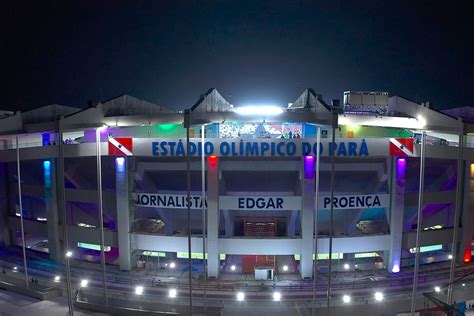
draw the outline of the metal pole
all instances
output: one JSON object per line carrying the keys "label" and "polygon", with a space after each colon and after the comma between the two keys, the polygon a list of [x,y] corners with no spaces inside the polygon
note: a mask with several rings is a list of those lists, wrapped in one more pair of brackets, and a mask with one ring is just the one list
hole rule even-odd
{"label": "metal pole", "polygon": [[332,130],[332,143],[331,148],[332,146],[331,159],[331,169],[330,192],[330,220],[329,243],[329,260],[328,277],[327,300],[327,314],[328,316],[330,313],[331,285],[332,261],[333,223],[334,197],[334,185],[335,179],[334,175],[335,171],[335,151],[336,149],[334,145],[335,143],[335,131],[338,126],[337,120],[338,118],[337,113],[333,113]]}
{"label": "metal pole", "polygon": [[[57,172],[59,172],[59,177],[57,177],[58,183],[60,203],[60,208],[62,212],[63,239],[64,251],[63,255],[66,255],[66,253],[69,249],[68,243],[67,220],[67,216],[65,204],[65,192],[64,169],[64,159],[63,144],[62,140],[63,138],[63,134],[59,126],[59,138],[58,142],[59,146],[58,162],[58,167]],[[69,314],[71,316],[73,316],[74,309],[73,307],[72,288],[72,284],[70,272],[70,259],[66,256],[66,282],[68,302]]]}
{"label": "metal pole", "polygon": [[96,147],[97,169],[97,185],[98,197],[99,219],[100,231],[101,253],[101,261],[103,276],[103,290],[105,305],[108,305],[106,272],[105,257],[104,233],[103,210],[102,184],[101,159],[101,149],[100,128],[96,128]]}
{"label": "metal pole", "polygon": [[452,258],[450,264],[450,271],[448,287],[447,303],[450,304],[452,303],[453,289],[453,284],[455,268],[456,257],[457,255],[458,243],[459,219],[462,207],[462,193],[464,177],[463,178],[464,170],[463,150],[464,136],[464,131],[459,136],[459,140],[457,168],[456,200],[455,208],[454,223],[454,228],[452,246]]}
{"label": "metal pole", "polygon": [[207,269],[206,246],[206,193],[205,182],[206,184],[205,177],[205,153],[204,155],[205,148],[204,144],[205,140],[205,125],[202,125],[201,130],[201,170],[202,180],[201,178],[202,194],[201,202],[202,204],[202,226],[203,246],[202,244],[203,252],[203,261],[204,283],[204,309],[207,310]]}
{"label": "metal pole", "polygon": [[191,247],[191,202],[190,189],[191,183],[190,178],[191,180],[190,171],[190,129],[189,131],[190,125],[190,113],[188,109],[185,114],[186,136],[186,158],[187,158],[186,162],[187,168],[187,200],[188,222],[188,256],[189,278],[189,299],[190,315],[194,314],[193,313],[192,284],[192,270]]}
{"label": "metal pole", "polygon": [[319,170],[320,160],[320,132],[321,128],[319,127],[317,128],[316,157],[316,170],[315,175],[316,173],[315,186],[315,206],[313,226],[314,238],[314,248],[313,271],[313,284],[312,292],[313,290],[312,301],[312,315],[315,316],[315,310],[316,288],[317,262],[317,225],[318,221],[317,221],[319,202],[319,186],[320,180],[319,182],[320,174]]}
{"label": "metal pole", "polygon": [[411,301],[411,315],[415,315],[415,295],[417,290],[418,276],[420,251],[420,234],[422,222],[422,217],[424,182],[425,146],[425,132],[422,133],[421,142],[420,169],[419,192],[417,222],[416,242],[415,251],[415,261],[413,281],[413,287]]}
{"label": "metal pole", "polygon": [[28,274],[27,262],[26,255],[26,250],[25,239],[23,214],[22,197],[21,175],[20,166],[20,159],[19,138],[17,134],[16,136],[16,141],[17,149],[16,153],[17,155],[17,172],[18,190],[18,194],[20,214],[20,222],[21,230],[22,246],[23,256],[24,268],[26,288],[29,289]]}

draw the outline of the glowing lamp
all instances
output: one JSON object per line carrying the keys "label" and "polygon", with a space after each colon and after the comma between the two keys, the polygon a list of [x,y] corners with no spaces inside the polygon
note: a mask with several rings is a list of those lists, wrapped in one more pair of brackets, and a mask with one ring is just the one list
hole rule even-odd
{"label": "glowing lamp", "polygon": [[281,107],[268,105],[266,106],[251,106],[239,107],[234,110],[234,112],[240,115],[262,115],[271,116],[278,115],[282,113],[283,113],[283,109]]}
{"label": "glowing lamp", "polygon": [[392,269],[392,273],[398,273],[400,272],[400,268],[398,264],[397,264],[393,266]]}

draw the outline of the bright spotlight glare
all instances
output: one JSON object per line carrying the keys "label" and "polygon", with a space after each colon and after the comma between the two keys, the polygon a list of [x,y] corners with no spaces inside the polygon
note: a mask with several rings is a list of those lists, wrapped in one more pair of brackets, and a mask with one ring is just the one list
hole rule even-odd
{"label": "bright spotlight glare", "polygon": [[400,272],[400,268],[399,265],[394,265],[392,269],[392,272],[395,273],[399,273]]}
{"label": "bright spotlight glare", "polygon": [[351,297],[348,295],[344,295],[343,298],[343,302],[347,304],[348,303],[351,301]]}
{"label": "bright spotlight glare", "polygon": [[171,298],[175,298],[177,295],[177,290],[173,288],[169,290],[169,295],[167,295]]}
{"label": "bright spotlight glare", "polygon": [[176,266],[177,265],[173,262],[172,261],[169,265],[171,269],[174,269]]}
{"label": "bright spotlight glare", "polygon": [[462,283],[462,286],[465,287],[467,285],[464,283]]}
{"label": "bright spotlight glare", "polygon": [[437,286],[434,288],[435,292],[439,293],[441,290],[442,289],[438,286]]}
{"label": "bright spotlight glare", "polygon": [[281,299],[281,293],[279,292],[274,292],[273,295],[273,300],[276,301],[280,301]]}
{"label": "bright spotlight glare", "polygon": [[238,292],[237,295],[237,300],[240,301],[244,301],[245,299],[245,294],[242,292]]}
{"label": "bright spotlight glare", "polygon": [[234,109],[234,112],[241,115],[269,115],[267,116],[278,115],[282,113],[283,113],[283,109],[281,107],[269,105],[264,105],[262,106],[249,106],[239,107]]}
{"label": "bright spotlight glare", "polygon": [[82,281],[81,279],[80,286],[84,288],[87,287],[89,281],[85,279],[83,279]]}
{"label": "bright spotlight glare", "polygon": [[18,269],[18,267],[16,265],[14,268],[13,266],[13,271],[15,271],[15,273]]}
{"label": "bright spotlight glare", "polygon": [[144,287],[142,286],[136,286],[135,290],[135,294],[138,295],[142,295],[144,290]]}
{"label": "bright spotlight glare", "polygon": [[55,276],[54,278],[54,282],[59,282],[60,280],[60,276]]}
{"label": "bright spotlight glare", "polygon": [[72,251],[67,251],[66,253],[66,257],[69,258],[72,256]]}
{"label": "bright spotlight glare", "polygon": [[235,271],[236,270],[236,266],[235,265],[231,265],[231,271]]}
{"label": "bright spotlight glare", "polygon": [[289,270],[287,269],[289,269],[287,265],[284,265],[283,267],[283,271],[285,271],[285,272]]}
{"label": "bright spotlight glare", "polygon": [[453,257],[451,253],[448,257],[450,260],[454,258]]}
{"label": "bright spotlight glare", "polygon": [[379,292],[376,292],[374,296],[376,301],[380,301],[379,302],[383,300],[384,298],[384,297],[383,293]]}
{"label": "bright spotlight glare", "polygon": [[348,263],[345,263],[344,265],[344,269],[347,270],[349,270],[350,266]]}

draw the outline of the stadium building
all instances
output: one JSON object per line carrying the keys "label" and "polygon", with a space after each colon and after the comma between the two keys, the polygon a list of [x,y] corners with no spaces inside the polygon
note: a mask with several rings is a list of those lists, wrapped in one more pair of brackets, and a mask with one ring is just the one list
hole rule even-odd
{"label": "stadium building", "polygon": [[[396,273],[413,264],[418,240],[422,264],[452,260],[470,264],[473,249],[474,187],[473,112],[469,109],[454,109],[443,113],[401,97],[381,92],[345,92],[342,105],[335,100],[330,105],[311,89],[306,90],[289,106],[233,106],[212,88],[188,110],[179,112],[125,95],[81,109],[57,105],[50,105],[25,112],[2,112],[0,119],[0,174],[0,245],[5,249],[22,249],[22,225],[27,252],[61,262],[66,250],[72,250],[76,261],[100,262],[103,242],[106,263],[122,270],[145,269],[156,270],[172,264],[178,269],[187,269],[189,222],[191,234],[191,255],[196,272],[205,270],[211,279],[223,273],[252,274],[258,279],[273,279],[275,275],[296,274],[305,279],[313,276],[313,262],[317,262],[317,271],[326,271],[332,252],[333,270],[364,270],[383,269]],[[420,204],[422,213],[421,228],[417,216]]]}

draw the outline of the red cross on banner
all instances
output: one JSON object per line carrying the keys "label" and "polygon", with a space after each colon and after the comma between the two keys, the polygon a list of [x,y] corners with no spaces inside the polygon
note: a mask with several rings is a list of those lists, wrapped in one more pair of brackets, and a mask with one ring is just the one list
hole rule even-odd
{"label": "red cross on banner", "polygon": [[108,154],[111,156],[132,156],[133,154],[133,138],[109,138],[108,143]]}
{"label": "red cross on banner", "polygon": [[409,157],[413,156],[414,146],[414,139],[412,138],[390,138],[389,148],[390,154],[390,156],[396,156]]}

